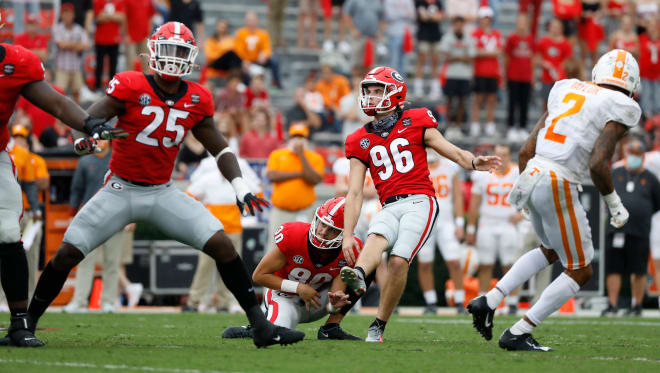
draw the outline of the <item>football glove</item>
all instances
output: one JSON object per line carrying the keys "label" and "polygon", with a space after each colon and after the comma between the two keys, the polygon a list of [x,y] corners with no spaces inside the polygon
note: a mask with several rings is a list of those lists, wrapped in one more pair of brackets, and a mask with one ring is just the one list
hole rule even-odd
{"label": "football glove", "polygon": [[245,208],[246,204],[250,215],[255,215],[255,207],[259,212],[263,212],[263,208],[269,208],[270,204],[269,202],[256,196],[252,193],[248,193],[243,197],[243,201],[237,198],[237,204],[242,215],[244,215]]}
{"label": "football glove", "polygon": [[629,218],[629,213],[623,204],[618,194],[615,191],[603,197],[608,207],[609,211],[611,215],[610,222],[611,225],[616,228],[620,228],[624,226],[627,222]]}
{"label": "football glove", "polygon": [[92,137],[86,137],[75,140],[74,145],[74,150],[77,155],[83,155],[90,154],[96,152],[100,152],[100,150],[97,146],[97,140]]}
{"label": "football glove", "polygon": [[90,116],[85,119],[84,124],[84,128],[87,133],[88,134],[95,139],[111,140],[115,138],[124,138],[128,136],[127,132],[123,130],[109,126],[104,119],[96,118]]}

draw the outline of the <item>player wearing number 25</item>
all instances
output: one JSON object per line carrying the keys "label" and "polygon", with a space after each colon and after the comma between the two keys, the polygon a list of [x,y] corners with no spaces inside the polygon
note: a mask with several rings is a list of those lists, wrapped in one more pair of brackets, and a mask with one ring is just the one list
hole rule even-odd
{"label": "player wearing number 25", "polygon": [[437,123],[431,112],[426,108],[404,110],[403,106],[406,96],[406,84],[398,72],[388,67],[377,67],[367,73],[361,83],[360,104],[366,114],[376,119],[348,136],[346,142],[346,155],[350,160],[349,185],[346,200],[343,246],[344,255],[350,262],[353,258],[353,248],[357,247],[354,231],[361,209],[365,174],[368,169],[374,182],[383,209],[371,220],[364,249],[357,260],[355,269],[348,267],[343,268],[340,275],[350,288],[359,293],[366,292],[365,277],[376,269],[385,250],[391,250],[387,281],[381,294],[377,318],[371,326],[366,341],[371,342],[381,342],[386,323],[396,306],[404,288],[410,263],[431,234],[439,211],[434,189],[429,176],[426,147],[431,147],[440,154],[467,169],[492,170],[500,166],[500,158],[495,156],[478,157],[453,145],[444,138],[437,129]]}
{"label": "player wearing number 25", "polygon": [[523,318],[501,335],[499,346],[508,350],[550,351],[548,347],[542,346],[530,335],[535,327],[572,297],[593,276],[591,263],[594,253],[589,224],[578,194],[580,184],[590,177],[607,204],[611,215],[610,224],[616,228],[622,227],[628,220],[629,214],[613,187],[609,163],[618,141],[629,129],[637,124],[641,115],[641,108],[631,97],[637,92],[640,80],[638,63],[631,54],[623,50],[612,50],[601,57],[593,68],[592,75],[593,82],[584,82],[574,79],[561,80],[555,83],[549,94],[547,111],[540,119],[519,153],[519,168],[521,172],[509,196],[508,203],[528,214],[542,245],[520,257],[492,290],[470,302],[467,309],[473,316],[473,324],[486,340],[491,340],[494,310],[504,297],[541,270],[559,260],[565,269],[543,292],[539,299]]}

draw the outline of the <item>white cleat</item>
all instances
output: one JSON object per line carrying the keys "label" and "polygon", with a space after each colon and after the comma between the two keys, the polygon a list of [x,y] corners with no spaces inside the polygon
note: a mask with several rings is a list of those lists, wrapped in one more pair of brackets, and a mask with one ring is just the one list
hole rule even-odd
{"label": "white cleat", "polygon": [[383,329],[378,327],[379,326],[370,326],[367,337],[365,340],[366,342],[379,343],[383,343],[383,337],[384,331]]}

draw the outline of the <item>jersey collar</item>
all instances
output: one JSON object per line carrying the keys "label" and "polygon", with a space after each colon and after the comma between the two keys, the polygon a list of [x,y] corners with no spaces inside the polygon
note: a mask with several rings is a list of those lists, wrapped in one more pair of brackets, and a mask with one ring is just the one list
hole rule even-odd
{"label": "jersey collar", "polygon": [[164,92],[158,87],[156,83],[153,75],[149,74],[150,75],[144,74],[147,80],[155,94],[166,104],[170,101],[174,103],[167,106],[172,106],[179,100],[185,96],[188,90],[188,83],[182,79],[179,87],[179,91],[174,94],[168,94]]}

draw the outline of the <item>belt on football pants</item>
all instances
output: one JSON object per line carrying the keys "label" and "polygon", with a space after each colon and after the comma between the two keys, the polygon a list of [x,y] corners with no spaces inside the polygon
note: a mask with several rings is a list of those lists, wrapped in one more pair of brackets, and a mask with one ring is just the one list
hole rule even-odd
{"label": "belt on football pants", "polygon": [[399,195],[396,195],[388,197],[384,202],[384,206],[385,205],[407,198],[411,196],[413,196],[413,194],[403,194]]}
{"label": "belt on football pants", "polygon": [[152,184],[144,182],[135,181],[126,179],[115,175],[116,176],[120,179],[126,182],[139,186],[148,187],[161,185],[163,184]]}

